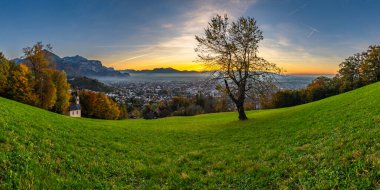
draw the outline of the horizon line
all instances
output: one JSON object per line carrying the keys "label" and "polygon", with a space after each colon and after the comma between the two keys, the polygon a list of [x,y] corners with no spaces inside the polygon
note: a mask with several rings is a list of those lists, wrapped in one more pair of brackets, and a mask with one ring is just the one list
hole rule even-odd
{"label": "horizon line", "polygon": [[[212,70],[192,70],[182,69],[178,69],[171,67],[154,67],[156,68],[146,69],[135,69],[131,68],[119,69],[115,69],[118,71],[130,70],[139,71],[152,71],[156,69],[173,69],[179,71],[186,71],[201,72],[205,72],[214,71]],[[293,72],[289,73],[282,73],[280,74],[289,75],[335,75],[338,73],[336,72],[331,72],[327,73],[319,72]]]}

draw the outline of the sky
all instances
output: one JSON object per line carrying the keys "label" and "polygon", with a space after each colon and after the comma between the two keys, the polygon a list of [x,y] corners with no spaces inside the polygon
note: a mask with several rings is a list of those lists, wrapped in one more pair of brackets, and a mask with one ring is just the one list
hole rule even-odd
{"label": "sky", "polygon": [[338,65],[346,58],[355,53],[364,51],[369,45],[379,44],[380,36],[379,14],[380,6],[380,1],[376,0],[161,0],[32,0],[0,0],[0,50],[10,59],[22,56],[22,48],[30,46],[40,41],[53,46],[53,52],[62,57],[67,56],[80,55],[90,59],[100,60],[104,65],[118,69],[148,69],[164,67],[170,67],[182,70],[204,70],[202,63],[197,62],[197,55],[194,51],[196,44],[194,36],[204,34],[204,29],[211,18],[217,14],[223,15],[227,14],[230,20],[235,20],[239,17],[254,17],[263,33],[264,39],[259,46],[259,55],[283,68],[286,74],[333,74],[339,69]]}

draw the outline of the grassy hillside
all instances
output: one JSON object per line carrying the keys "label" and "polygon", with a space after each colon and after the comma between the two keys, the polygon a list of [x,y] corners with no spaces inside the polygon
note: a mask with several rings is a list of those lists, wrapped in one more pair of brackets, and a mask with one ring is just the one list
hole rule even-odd
{"label": "grassy hillside", "polygon": [[380,82],[351,92],[316,102],[291,108],[248,112],[249,121],[238,122],[236,113],[209,114],[191,117],[175,117],[156,120],[143,120],[109,121],[66,117],[8,100],[0,98],[0,186],[4,189],[12,188],[23,189],[65,189],[154,188],[173,189],[180,188],[248,188],[317,188],[377,188],[380,183]]}

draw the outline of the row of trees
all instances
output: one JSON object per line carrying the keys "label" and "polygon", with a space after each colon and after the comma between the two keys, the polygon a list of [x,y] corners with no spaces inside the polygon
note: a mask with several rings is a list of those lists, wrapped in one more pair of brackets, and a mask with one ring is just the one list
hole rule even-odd
{"label": "row of trees", "polygon": [[331,96],[338,94],[339,92],[337,88],[337,82],[336,78],[332,79],[324,76],[320,76],[313,80],[307,87],[303,89],[293,90],[281,90],[269,95],[260,97],[260,103],[263,108],[275,108],[288,107],[315,101]]}
{"label": "row of trees", "polygon": [[171,116],[189,116],[201,114],[206,113],[210,113],[232,111],[234,107],[232,102],[226,97],[215,97],[199,94],[193,97],[184,97],[180,96],[174,97],[170,100],[162,100],[158,102],[151,102],[143,104],[143,103],[136,100],[128,100],[129,104],[127,108],[130,118],[139,118],[141,117],[147,119],[159,118]]}
{"label": "row of trees", "polygon": [[366,52],[358,53],[349,57],[339,65],[340,69],[334,78],[329,78],[321,76],[312,81],[306,88],[298,90],[285,90],[279,91],[271,95],[272,96],[261,97],[261,104],[263,108],[272,108],[287,107],[306,103],[319,100],[328,97],[341,93],[342,93],[376,82],[380,81],[380,45],[369,46]]}
{"label": "row of trees", "polygon": [[49,110],[59,113],[66,113],[69,105],[70,95],[70,86],[67,82],[66,73],[54,69],[54,67],[44,55],[44,45],[38,43],[32,47],[24,48],[24,62],[20,64],[17,64],[12,61],[7,60],[1,52],[0,55],[0,95],[17,101]]}

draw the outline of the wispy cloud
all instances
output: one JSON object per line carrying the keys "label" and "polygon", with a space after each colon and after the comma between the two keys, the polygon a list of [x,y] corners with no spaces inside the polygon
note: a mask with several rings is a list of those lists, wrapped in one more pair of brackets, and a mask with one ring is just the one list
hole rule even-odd
{"label": "wispy cloud", "polygon": [[306,26],[310,31],[308,35],[307,34],[307,38],[310,38],[314,33],[319,32],[317,33],[321,32],[317,29],[313,27],[309,26],[305,24],[303,25]]}
{"label": "wispy cloud", "polygon": [[99,48],[135,48],[148,47],[152,47],[152,45],[148,45],[142,44],[140,45],[98,45],[94,47]]}
{"label": "wispy cloud", "polygon": [[149,53],[145,54],[144,54],[132,57],[127,58],[118,62],[119,63],[123,63],[136,59],[149,55]]}
{"label": "wispy cloud", "polygon": [[164,23],[166,24],[162,24],[161,27],[167,29],[173,28],[175,26],[171,23]]}
{"label": "wispy cloud", "polygon": [[290,12],[289,12],[288,16],[291,16],[296,14],[300,11],[304,9],[307,5],[306,3],[298,7],[294,10]]}

